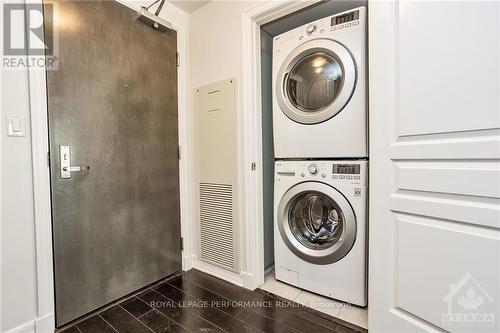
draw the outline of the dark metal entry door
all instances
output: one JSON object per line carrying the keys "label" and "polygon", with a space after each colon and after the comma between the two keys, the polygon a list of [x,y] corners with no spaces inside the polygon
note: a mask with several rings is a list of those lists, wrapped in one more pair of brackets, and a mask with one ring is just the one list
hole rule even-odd
{"label": "dark metal entry door", "polygon": [[53,22],[47,22],[46,31],[50,31],[51,25],[59,32],[59,69],[47,71],[47,81],[50,137],[55,277],[56,321],[59,326],[175,272],[181,268],[179,193],[176,43],[176,31],[160,32],[136,20],[136,12],[114,1],[58,1]]}

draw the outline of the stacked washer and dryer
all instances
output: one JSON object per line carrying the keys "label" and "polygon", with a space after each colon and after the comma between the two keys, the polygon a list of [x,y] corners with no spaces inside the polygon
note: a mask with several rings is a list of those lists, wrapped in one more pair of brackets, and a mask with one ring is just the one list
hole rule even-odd
{"label": "stacked washer and dryer", "polygon": [[274,234],[276,279],[312,292],[361,306],[367,306],[367,244],[367,156],[366,23],[366,7],[361,7],[315,21],[282,34],[273,40],[273,122],[275,162],[275,192],[274,197],[275,223]]}

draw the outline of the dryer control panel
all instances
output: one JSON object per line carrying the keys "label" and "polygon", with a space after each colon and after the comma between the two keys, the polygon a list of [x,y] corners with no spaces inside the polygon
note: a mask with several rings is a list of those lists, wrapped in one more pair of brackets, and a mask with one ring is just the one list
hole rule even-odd
{"label": "dryer control panel", "polygon": [[[355,21],[359,20],[360,15],[360,11],[356,10],[343,14],[331,17],[331,26],[334,26],[351,22],[355,22]],[[352,25],[356,25],[360,22],[356,22],[358,23]]]}
{"label": "dryer control panel", "polygon": [[278,52],[289,43],[296,43],[297,40],[306,42],[305,41],[316,38],[330,38],[335,39],[335,35],[342,32],[353,32],[366,31],[367,27],[366,12],[366,7],[359,7],[338,14],[314,21],[274,37],[274,43],[273,47],[274,53]]}

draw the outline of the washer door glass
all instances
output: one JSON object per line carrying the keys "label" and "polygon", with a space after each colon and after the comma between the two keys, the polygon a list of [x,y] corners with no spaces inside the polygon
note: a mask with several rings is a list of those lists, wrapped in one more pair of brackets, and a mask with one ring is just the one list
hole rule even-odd
{"label": "washer door glass", "polygon": [[345,197],[336,189],[324,183],[310,181],[295,185],[284,194],[278,206],[277,213],[277,224],[282,239],[288,248],[296,255],[305,261],[317,264],[329,264],[341,260],[351,249],[355,242],[357,226],[354,211]]}
{"label": "washer door glass", "polygon": [[296,197],[290,207],[288,221],[290,229],[295,238],[303,245],[311,249],[316,250],[326,249],[334,245],[339,239],[344,227],[344,217],[341,210],[333,199],[322,193],[316,192],[306,192]]}
{"label": "washer door glass", "polygon": [[316,112],[330,105],[337,98],[340,93],[343,81],[343,71],[341,66],[337,60],[332,56],[322,52],[311,54],[299,60],[291,70],[286,81],[286,93],[291,103],[300,110],[306,112]]}
{"label": "washer door glass", "polygon": [[354,92],[357,74],[353,57],[347,49],[340,43],[327,39],[316,39],[305,42],[293,50],[283,62],[277,74],[276,81],[275,97],[282,112],[293,121],[303,124],[315,124],[323,122],[333,117],[343,110]]}

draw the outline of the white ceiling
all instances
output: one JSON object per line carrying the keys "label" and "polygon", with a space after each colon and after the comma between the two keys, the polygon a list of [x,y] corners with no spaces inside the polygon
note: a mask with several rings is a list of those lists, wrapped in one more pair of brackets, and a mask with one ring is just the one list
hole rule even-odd
{"label": "white ceiling", "polygon": [[169,1],[170,3],[184,11],[188,13],[190,13],[203,6],[210,2],[210,0],[199,1],[197,0],[172,0],[174,1]]}

